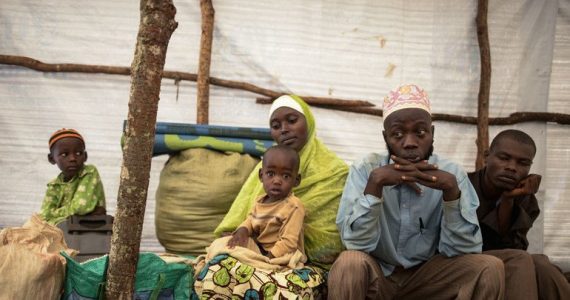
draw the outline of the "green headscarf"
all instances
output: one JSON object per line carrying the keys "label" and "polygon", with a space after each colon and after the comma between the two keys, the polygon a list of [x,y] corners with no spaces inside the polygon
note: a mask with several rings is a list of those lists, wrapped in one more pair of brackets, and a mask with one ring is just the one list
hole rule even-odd
{"label": "green headscarf", "polygon": [[[300,97],[292,95],[290,96],[302,107],[308,130],[307,142],[300,152],[300,164],[301,184],[293,189],[294,194],[298,197],[305,206],[306,214],[304,229],[305,241],[305,249],[310,262],[328,269],[343,248],[335,222],[338,208],[348,171],[348,165],[325,146],[320,140],[316,138],[314,117],[309,107]],[[244,184],[228,212],[214,233],[219,236],[224,232],[232,232],[243,222],[251,210],[255,200],[258,196],[264,193],[263,186],[258,177],[258,173],[261,166],[261,161],[252,172]]]}

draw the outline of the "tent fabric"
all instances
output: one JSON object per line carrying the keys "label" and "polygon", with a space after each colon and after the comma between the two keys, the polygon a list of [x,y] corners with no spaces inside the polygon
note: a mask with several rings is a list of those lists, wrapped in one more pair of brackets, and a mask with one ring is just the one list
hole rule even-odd
{"label": "tent fabric", "polygon": [[[372,1],[269,1],[252,2],[222,1],[214,3],[216,12],[211,71],[211,76],[251,83],[262,87],[295,94],[369,100],[379,106],[384,94],[403,83],[415,83],[426,90],[432,100],[433,112],[476,116],[480,71],[480,63],[475,24],[477,1],[414,1],[406,0]],[[0,184],[0,227],[19,226],[34,212],[39,210],[46,183],[58,172],[46,159],[48,138],[51,132],[62,127],[75,128],[84,134],[90,161],[98,167],[108,195],[117,195],[122,155],[119,144],[123,121],[127,115],[130,81],[128,76],[73,73],[43,73],[16,66],[0,65],[0,169],[4,178]],[[570,43],[570,3],[566,1],[507,0],[490,2],[488,18],[492,61],[490,117],[504,117],[516,111],[536,111],[569,113]],[[28,56],[48,63],[70,63],[127,66],[131,65],[139,22],[139,3],[131,1],[92,1],[79,4],[73,1],[3,0],[0,4],[0,54]],[[531,232],[530,252],[543,252],[566,270],[570,270],[570,202],[566,198],[570,191],[570,126],[530,122],[511,126],[491,126],[490,137],[507,128],[519,128],[531,134],[539,147],[532,171],[544,175],[539,195],[542,214]],[[386,149],[381,137],[381,117],[314,108],[319,138],[349,164],[367,152]],[[210,92],[209,119],[211,124],[241,127],[267,127],[266,116],[270,106],[255,104],[256,94],[211,85]],[[178,26],[169,44],[165,68],[169,70],[196,72],[198,68],[201,14],[197,1],[176,2]],[[440,154],[460,163],[469,171],[474,170],[476,126],[436,121],[435,148]],[[196,123],[196,83],[163,80],[158,113],[159,122]],[[154,225],[155,195],[160,171],[167,157],[160,156],[153,159],[141,250],[163,251],[156,238]],[[116,200],[108,197],[109,212],[113,215]]]}

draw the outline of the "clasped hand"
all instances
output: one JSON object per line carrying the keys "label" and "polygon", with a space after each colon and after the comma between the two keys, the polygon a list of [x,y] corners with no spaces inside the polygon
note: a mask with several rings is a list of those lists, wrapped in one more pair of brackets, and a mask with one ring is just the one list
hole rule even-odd
{"label": "clasped hand", "polygon": [[443,170],[439,170],[437,165],[433,164],[429,164],[427,160],[423,160],[415,163],[393,155],[391,157],[394,163],[379,167],[373,170],[370,175],[364,193],[374,195],[380,198],[382,195],[382,188],[386,186],[404,184],[412,188],[418,194],[422,193],[420,185],[443,191],[443,201],[450,201],[458,199],[460,195],[460,191],[458,187],[456,179],[454,175]]}

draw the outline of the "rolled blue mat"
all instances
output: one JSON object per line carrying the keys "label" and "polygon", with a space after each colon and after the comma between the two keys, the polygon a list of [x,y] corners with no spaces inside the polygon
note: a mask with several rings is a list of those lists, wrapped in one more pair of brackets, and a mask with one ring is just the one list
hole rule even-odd
{"label": "rolled blue mat", "polygon": [[[155,141],[153,149],[153,156],[172,153],[191,148],[206,148],[221,151],[231,151],[241,153],[246,153],[258,157],[262,156],[266,149],[275,144],[268,128],[242,127],[238,127],[211,125],[202,125],[182,123],[162,122],[157,122],[155,129]],[[125,119],[123,126],[126,128],[127,122]],[[125,141],[122,138],[121,145]]]}
{"label": "rolled blue mat", "polygon": [[272,140],[265,140],[241,138],[192,135],[172,134],[165,134],[157,133],[155,136],[155,141],[153,151],[153,156],[164,154],[172,153],[191,148],[204,148],[221,151],[229,151],[241,153],[246,153],[251,155],[260,157],[267,149],[276,143]]}
{"label": "rolled blue mat", "polygon": [[167,134],[193,135],[200,136],[230,137],[239,138],[259,139],[264,140],[271,140],[270,130],[266,128],[235,127],[229,126],[207,125],[203,125],[179,123],[157,122],[156,127],[156,133]]}

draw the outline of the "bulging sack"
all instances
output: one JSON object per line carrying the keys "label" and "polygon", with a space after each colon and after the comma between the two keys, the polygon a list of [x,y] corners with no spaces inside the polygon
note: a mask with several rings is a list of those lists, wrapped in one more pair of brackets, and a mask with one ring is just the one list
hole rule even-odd
{"label": "bulging sack", "polygon": [[38,215],[34,214],[22,227],[5,228],[0,233],[0,299],[59,299],[62,291],[65,273],[65,259],[59,255],[60,250],[69,255],[75,255],[77,251],[68,248],[64,240],[62,231],[56,227],[42,220]]}
{"label": "bulging sack", "polygon": [[156,231],[158,239],[168,252],[197,256],[205,253],[205,249],[214,239],[213,232],[227,212],[246,179],[260,160],[247,154],[241,154],[233,152],[222,152],[201,148],[184,150],[171,157],[161,172],[160,180],[156,195],[156,206],[155,215]]}

